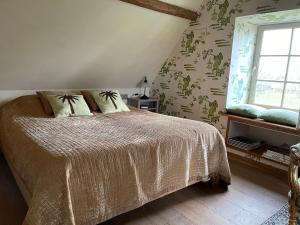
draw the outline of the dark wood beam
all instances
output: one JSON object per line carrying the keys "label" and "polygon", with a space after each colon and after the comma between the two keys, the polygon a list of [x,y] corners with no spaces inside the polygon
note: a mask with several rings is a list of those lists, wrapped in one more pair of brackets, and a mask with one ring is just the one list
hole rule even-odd
{"label": "dark wood beam", "polygon": [[194,21],[196,20],[198,16],[197,12],[191,10],[185,9],[181,7],[177,6],[167,3],[157,0],[119,0],[121,1],[129,3],[140,6],[145,8],[175,16],[187,19]]}

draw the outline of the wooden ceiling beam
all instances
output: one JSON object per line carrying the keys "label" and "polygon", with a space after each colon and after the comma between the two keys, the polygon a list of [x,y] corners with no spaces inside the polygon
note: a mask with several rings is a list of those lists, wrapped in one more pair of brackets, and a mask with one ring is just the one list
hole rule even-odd
{"label": "wooden ceiling beam", "polygon": [[167,3],[157,0],[119,0],[121,1],[129,3],[142,7],[156,11],[183,18],[188,19],[194,21],[196,20],[198,16],[197,12],[187,9],[177,6]]}

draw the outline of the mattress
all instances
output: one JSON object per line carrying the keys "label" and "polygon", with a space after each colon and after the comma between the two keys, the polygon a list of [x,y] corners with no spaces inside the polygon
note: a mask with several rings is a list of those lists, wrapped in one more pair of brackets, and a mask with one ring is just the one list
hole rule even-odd
{"label": "mattress", "polygon": [[165,195],[200,181],[206,181],[217,177],[229,184],[231,177],[224,140],[216,128],[208,124],[202,122],[179,118],[138,110],[127,112],[107,114],[96,113],[92,116],[60,118],[53,118],[45,115],[37,96],[23,96],[5,105],[0,111],[0,141],[3,153],[10,166],[28,205],[28,210],[23,225],[54,225],[58,224],[71,225],[94,225],[126,212]]}

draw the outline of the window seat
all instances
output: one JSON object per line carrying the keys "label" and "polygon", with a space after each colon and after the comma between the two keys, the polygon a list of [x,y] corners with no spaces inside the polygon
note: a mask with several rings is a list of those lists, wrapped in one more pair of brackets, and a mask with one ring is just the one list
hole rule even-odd
{"label": "window seat", "polygon": [[274,123],[268,122],[262,119],[256,118],[258,119],[255,119],[239,116],[231,114],[223,113],[222,115],[230,118],[241,123],[242,123],[254,126],[268,129],[286,133],[298,136],[300,137],[300,130],[296,129],[296,127],[288,126]]}
{"label": "window seat", "polygon": [[[226,143],[228,155],[230,159],[239,161],[246,164],[263,170],[281,178],[286,177],[289,163],[289,150],[286,146],[291,146],[299,143],[300,137],[300,131],[294,127],[267,122],[262,119],[255,119],[224,113],[221,115],[227,117]],[[245,149],[244,147],[232,144],[232,138],[239,136],[245,137],[253,140],[262,141],[262,145],[257,148],[250,150]]]}

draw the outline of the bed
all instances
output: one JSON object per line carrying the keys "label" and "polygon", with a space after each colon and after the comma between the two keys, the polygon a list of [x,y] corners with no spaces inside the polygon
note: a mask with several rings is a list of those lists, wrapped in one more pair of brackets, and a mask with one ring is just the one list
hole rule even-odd
{"label": "bed", "polygon": [[38,97],[33,95],[20,97],[3,106],[0,111],[0,140],[1,148],[20,189],[28,205],[28,210],[23,225],[95,225],[175,191],[181,189],[197,182],[219,179],[230,185],[231,176],[224,141],[220,133],[212,126],[205,123],[138,110],[127,112],[108,114],[96,113],[92,116],[61,118],[53,118],[45,115]]}

